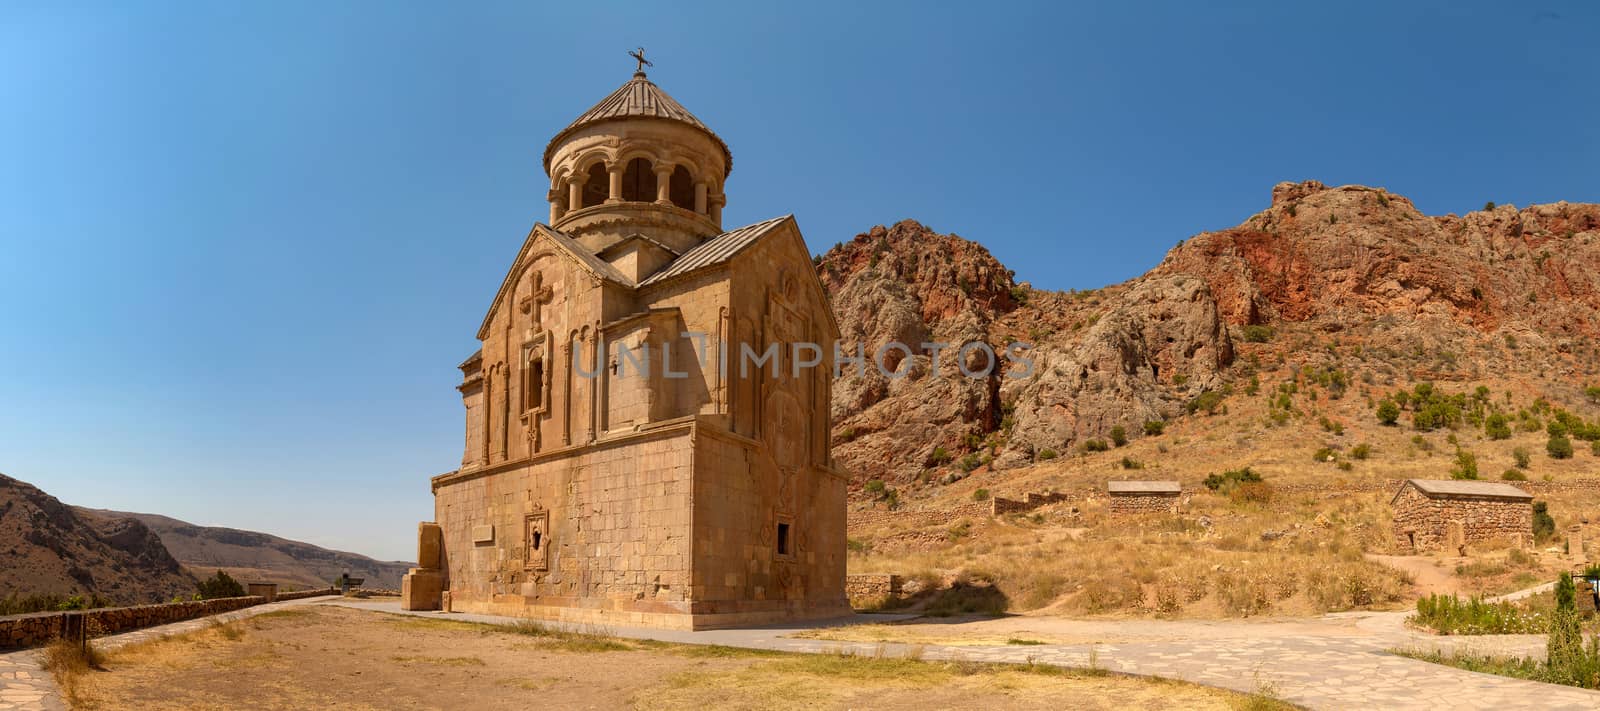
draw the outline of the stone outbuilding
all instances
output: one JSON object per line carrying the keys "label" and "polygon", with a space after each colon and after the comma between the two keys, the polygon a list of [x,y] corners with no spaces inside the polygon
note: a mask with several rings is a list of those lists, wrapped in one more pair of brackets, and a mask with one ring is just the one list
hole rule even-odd
{"label": "stone outbuilding", "polygon": [[1457,548],[1462,545],[1493,540],[1509,540],[1518,545],[1529,544],[1532,538],[1532,495],[1506,483],[1463,480],[1437,480],[1409,479],[1403,482],[1391,501],[1395,544],[1400,550],[1420,551]]}
{"label": "stone outbuilding", "polygon": [[1107,481],[1108,510],[1115,514],[1154,513],[1170,513],[1176,510],[1182,490],[1179,481]]}

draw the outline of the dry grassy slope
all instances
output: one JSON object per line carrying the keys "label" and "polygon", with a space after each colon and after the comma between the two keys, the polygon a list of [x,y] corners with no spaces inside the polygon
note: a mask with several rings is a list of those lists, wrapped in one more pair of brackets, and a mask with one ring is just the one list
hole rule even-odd
{"label": "dry grassy slope", "polygon": [[[1036,343],[1041,372],[1032,382],[1000,384],[996,416],[945,417],[930,439],[919,439],[918,402],[949,402],[947,388],[910,377],[869,407],[836,411],[836,455],[853,471],[851,571],[897,572],[957,585],[936,603],[954,611],[968,608],[1215,617],[1399,606],[1421,592],[1410,576],[1373,562],[1370,555],[1391,553],[1387,508],[1390,479],[1449,478],[1458,447],[1476,456],[1480,476],[1493,479],[1515,464],[1514,450],[1527,451],[1529,488],[1548,503],[1559,529],[1578,522],[1592,541],[1600,532],[1587,518],[1600,494],[1600,459],[1580,440],[1571,460],[1548,457],[1544,432],[1517,431],[1509,441],[1489,440],[1480,424],[1418,433],[1406,411],[1395,428],[1378,424],[1373,405],[1395,391],[1429,381],[1447,395],[1487,387],[1493,408],[1513,414],[1542,400],[1596,422],[1600,409],[1583,391],[1600,380],[1594,330],[1600,325],[1600,206],[1560,204],[1428,218],[1403,198],[1377,189],[1301,183],[1277,186],[1271,206],[1236,228],[1192,237],[1146,276],[1094,291],[1063,293],[1028,290],[976,245],[909,223],[867,234],[829,252],[819,262],[847,334],[877,334],[876,313],[892,313],[893,333],[942,328],[937,320],[907,322],[928,293],[991,344],[1022,338]],[[1535,582],[1570,564],[1560,552],[1518,553],[1488,547],[1468,557],[1403,561],[1429,583],[1469,592],[1500,592]],[[1106,479],[1178,479],[1192,495],[1183,515],[1131,521],[1106,517],[1102,493]],[[989,519],[975,496],[1014,496],[1048,490],[1077,492],[1082,498],[1028,515]],[[1239,502],[1203,489],[1205,475],[1249,466],[1276,490],[1267,502]],[[909,283],[900,262],[942,260],[962,254],[951,270],[915,273],[936,283]],[[1084,452],[1086,439],[1108,439],[1121,424],[1130,442],[1106,452]],[[901,507],[889,512],[861,484],[885,480]],[[1213,413],[1187,412],[1186,404],[1206,392],[1225,394]],[[836,410],[860,384],[846,379],[837,384]],[[953,461],[931,466],[926,454],[935,446],[948,449]],[[1003,275],[999,284],[974,289],[974,274]],[[1293,386],[1287,411],[1272,405],[1281,388]],[[1143,434],[1147,419],[1165,422],[1161,434]],[[1002,289],[1015,297],[1008,303],[982,297]],[[1327,381],[1336,371],[1348,385],[1340,392]],[[886,240],[896,229],[916,234],[914,239]],[[1315,461],[1313,454],[1326,447],[1336,461]]]}
{"label": "dry grassy slope", "polygon": [[13,593],[20,595],[47,593],[74,595],[97,594],[127,604],[168,600],[175,595],[193,593],[194,582],[151,531],[138,521],[125,518],[86,516],[31,485],[0,474],[0,596]]}
{"label": "dry grassy slope", "polygon": [[358,554],[332,550],[267,534],[228,528],[200,526],[160,515],[80,509],[97,514],[136,519],[155,532],[177,560],[197,575],[205,577],[220,569],[247,580],[262,579],[308,587],[327,584],[345,571],[353,577],[364,577],[366,586],[399,589],[401,576],[414,564],[395,561],[379,561]]}

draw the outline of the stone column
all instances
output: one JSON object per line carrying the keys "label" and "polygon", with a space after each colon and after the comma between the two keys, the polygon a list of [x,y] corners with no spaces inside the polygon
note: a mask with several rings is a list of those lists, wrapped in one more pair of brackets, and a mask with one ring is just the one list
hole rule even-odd
{"label": "stone column", "polygon": [[699,214],[707,214],[707,197],[708,187],[707,183],[703,181],[695,182],[694,211]]}
{"label": "stone column", "polygon": [[568,178],[568,209],[571,211],[577,211],[583,207],[583,181],[580,176],[575,175]]}
{"label": "stone column", "polygon": [[722,208],[726,201],[725,195],[720,193],[711,198],[709,202],[710,210],[709,215],[714,223],[720,228],[722,224]]}
{"label": "stone column", "polygon": [[561,219],[565,211],[565,200],[558,190],[552,188],[546,196],[550,206],[550,211],[549,224],[554,224]]}
{"label": "stone column", "polygon": [[670,164],[656,165],[655,173],[657,181],[657,195],[655,203],[659,205],[670,205],[670,179],[674,168]]}
{"label": "stone column", "polygon": [[605,201],[609,204],[622,203],[622,181],[624,170],[624,166],[619,163],[617,164],[608,165],[609,185],[609,198]]}

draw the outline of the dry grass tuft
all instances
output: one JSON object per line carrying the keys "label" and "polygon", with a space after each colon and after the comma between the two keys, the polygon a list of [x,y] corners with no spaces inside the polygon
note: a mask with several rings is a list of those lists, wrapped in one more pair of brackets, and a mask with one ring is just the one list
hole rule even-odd
{"label": "dry grass tuft", "polygon": [[65,639],[58,639],[45,647],[42,652],[43,667],[50,671],[58,686],[71,704],[76,706],[81,704],[83,678],[88,672],[103,669],[103,659],[91,641],[82,645]]}

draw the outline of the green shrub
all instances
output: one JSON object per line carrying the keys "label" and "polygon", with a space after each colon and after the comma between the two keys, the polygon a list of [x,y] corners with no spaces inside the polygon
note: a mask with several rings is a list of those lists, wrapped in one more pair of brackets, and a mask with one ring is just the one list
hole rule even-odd
{"label": "green shrub", "polygon": [[1315,451],[1313,455],[1313,461],[1321,463],[1326,462],[1337,460],[1337,454],[1330,448],[1324,447]]}
{"label": "green shrub", "polygon": [[1513,449],[1512,454],[1516,467],[1520,469],[1527,469],[1531,461],[1530,453],[1524,448],[1518,447]]}
{"label": "green shrub", "polygon": [[985,488],[979,488],[973,492],[972,499],[979,502],[988,500],[990,497],[990,491]]}
{"label": "green shrub", "polygon": [[983,464],[981,457],[976,453],[968,453],[960,460],[957,466],[962,472],[971,472]]}
{"label": "green shrub", "polygon": [[1121,425],[1115,425],[1110,432],[1110,439],[1114,446],[1119,447],[1124,446],[1128,440],[1125,428]]}
{"label": "green shrub", "polygon": [[1165,425],[1164,421],[1157,420],[1146,421],[1143,425],[1143,430],[1146,435],[1153,436],[1163,434]]}
{"label": "green shrub", "polygon": [[1274,331],[1269,325],[1245,325],[1242,330],[1243,337],[1246,342],[1257,343],[1265,343],[1270,341],[1274,335]]}
{"label": "green shrub", "polygon": [[1088,439],[1083,444],[1083,448],[1085,452],[1104,452],[1110,449],[1108,443],[1100,439]]}
{"label": "green shrub", "polygon": [[1573,455],[1573,445],[1568,437],[1552,435],[1548,440],[1546,446],[1547,452],[1552,459],[1570,459]]}
{"label": "green shrub", "polygon": [[941,466],[952,461],[953,457],[948,451],[941,446],[936,446],[932,451],[927,460],[927,466],[934,467]]}
{"label": "green shrub", "polygon": [[1123,457],[1120,462],[1121,467],[1126,470],[1132,470],[1143,469],[1144,467],[1143,463],[1128,457]]}
{"label": "green shrub", "polygon": [[1400,407],[1392,400],[1386,398],[1379,403],[1376,410],[1376,415],[1379,422],[1386,426],[1392,426],[1397,423],[1400,413]]}
{"label": "green shrub", "polygon": [[115,603],[99,594],[93,594],[86,597],[82,595],[66,595],[54,593],[45,593],[21,595],[13,591],[0,600],[0,615],[9,615],[51,611],[65,611],[91,609],[111,606]]}
{"label": "green shrub", "polygon": [[1509,439],[1512,435],[1512,431],[1509,424],[1509,418],[1500,413],[1493,413],[1485,421],[1485,433],[1492,440],[1502,440]]}
{"label": "green shrub", "polygon": [[1193,414],[1202,411],[1209,415],[1216,413],[1224,398],[1222,393],[1215,391],[1205,391],[1188,402],[1185,407],[1188,413]]}
{"label": "green shrub", "polygon": [[1047,448],[1040,450],[1037,454],[1037,459],[1041,461],[1051,460],[1057,457],[1058,453],[1052,449]]}
{"label": "green shrub", "polygon": [[1512,468],[1504,471],[1501,476],[1501,479],[1507,481],[1526,481],[1527,479],[1526,475],[1518,469]]}
{"label": "green shrub", "polygon": [[1354,446],[1350,451],[1350,458],[1357,460],[1365,460],[1371,457],[1372,449],[1371,445],[1366,443],[1362,443]]}
{"label": "green shrub", "polygon": [[1226,493],[1240,484],[1257,483],[1263,482],[1262,477],[1250,468],[1246,467],[1241,469],[1226,471],[1220,474],[1209,474],[1203,481],[1204,486],[1211,490]]}

